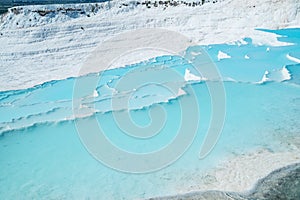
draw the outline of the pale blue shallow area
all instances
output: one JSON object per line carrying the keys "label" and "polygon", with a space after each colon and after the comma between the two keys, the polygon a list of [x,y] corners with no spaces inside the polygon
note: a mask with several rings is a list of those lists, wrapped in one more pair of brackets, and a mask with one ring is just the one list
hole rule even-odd
{"label": "pale blue shallow area", "polygon": [[[0,92],[0,199],[140,199],[155,196],[176,194],[177,190],[187,191],[201,180],[202,172],[216,166],[221,161],[234,155],[240,155],[256,149],[266,148],[272,151],[278,151],[284,148],[282,136],[299,136],[300,102],[300,64],[288,59],[287,55],[300,59],[300,29],[285,29],[276,31],[264,30],[281,35],[280,41],[293,43],[289,46],[275,47],[253,45],[250,39],[244,39],[248,44],[240,45],[220,44],[194,48],[204,48],[215,63],[222,77],[226,93],[226,115],[224,127],[218,142],[212,152],[203,159],[199,159],[199,152],[209,126],[212,113],[211,101],[206,82],[197,82],[193,81],[180,83],[187,94],[178,97],[163,88],[150,84],[146,85],[143,90],[136,91],[129,106],[132,119],[141,126],[151,123],[148,111],[163,108],[168,116],[165,125],[159,134],[148,139],[136,139],[125,134],[115,125],[111,104],[111,98],[119,80],[127,73],[136,73],[141,76],[151,73],[156,76],[164,75],[164,70],[170,68],[183,77],[187,69],[199,76],[190,63],[178,56],[163,56],[123,68],[110,70],[103,73],[96,87],[98,97],[86,97],[84,105],[96,110],[93,114],[102,125],[107,137],[117,146],[130,152],[143,153],[151,152],[164,147],[175,137],[180,123],[180,102],[189,102],[191,91],[195,91],[200,117],[196,136],[190,148],[174,163],[159,171],[142,174],[133,174],[120,172],[107,167],[91,156],[81,142],[76,130],[72,107],[73,89],[76,80],[96,76],[99,74],[91,74],[81,77],[49,82],[26,90]],[[281,80],[283,66],[287,69],[292,77],[288,80]],[[231,56],[229,59],[217,60],[219,50]],[[260,82],[267,70],[270,81]],[[179,80],[169,77],[165,80],[172,84]],[[128,112],[121,108],[113,112]],[[91,117],[75,119],[89,121]]]}

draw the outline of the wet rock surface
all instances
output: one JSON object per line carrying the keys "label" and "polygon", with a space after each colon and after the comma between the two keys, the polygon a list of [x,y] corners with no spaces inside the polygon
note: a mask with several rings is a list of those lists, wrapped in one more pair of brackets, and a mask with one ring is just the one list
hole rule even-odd
{"label": "wet rock surface", "polygon": [[277,170],[273,172],[263,179],[260,180],[255,187],[251,193],[249,194],[247,199],[293,199],[297,200],[300,199],[300,163],[297,164],[288,166]]}
{"label": "wet rock surface", "polygon": [[151,198],[148,200],[212,200],[216,199],[223,200],[281,200],[300,200],[300,162],[274,171],[264,178],[258,181],[254,188],[250,191],[243,194],[236,193],[232,192],[214,191],[200,192],[196,192],[183,195],[164,197]]}

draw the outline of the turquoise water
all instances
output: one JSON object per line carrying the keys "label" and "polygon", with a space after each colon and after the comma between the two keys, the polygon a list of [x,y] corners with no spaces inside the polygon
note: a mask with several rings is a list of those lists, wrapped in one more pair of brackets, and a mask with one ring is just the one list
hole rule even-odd
{"label": "turquoise water", "polygon": [[[201,180],[201,173],[230,156],[244,153],[263,147],[274,151],[285,148],[277,136],[284,135],[299,136],[300,100],[300,65],[288,59],[287,55],[300,59],[300,29],[286,29],[276,31],[266,30],[282,36],[278,40],[291,43],[293,45],[281,47],[255,46],[249,38],[246,45],[212,45],[203,47],[215,63],[222,77],[226,95],[226,117],[222,133],[214,149],[203,159],[199,159],[199,153],[208,129],[212,115],[212,105],[207,83],[214,80],[202,81],[182,81],[187,69],[196,75],[200,76],[190,63],[178,56],[163,56],[123,68],[104,71],[96,87],[97,95],[84,97],[81,105],[89,110],[88,114],[74,119],[73,97],[74,84],[82,79],[97,78],[100,74],[91,74],[81,77],[49,82],[26,90],[0,92],[0,197],[4,199],[114,199],[138,199],[156,196],[174,194],[179,191],[187,191]],[[194,97],[196,99],[199,116],[196,135],[190,146],[177,161],[160,170],[149,173],[135,174],[121,172],[110,168],[98,161],[90,154],[82,143],[76,129],[76,123],[89,124],[95,116],[109,140],[118,147],[130,152],[147,153],[161,149],[174,139],[181,124],[181,106],[193,106]],[[133,91],[128,105],[129,111],[122,106],[112,106],[111,102],[113,97],[123,101],[127,98],[125,90],[116,92],[119,83],[125,75],[130,73],[138,77],[158,79],[163,78],[164,83],[183,89],[186,94],[179,96],[166,88],[150,82],[140,89]],[[140,126],[146,126],[161,115],[161,108],[167,117],[165,122],[157,135],[144,139],[135,138],[126,134],[116,125],[114,115],[129,112],[133,121]],[[218,51],[226,52],[231,58],[218,61]],[[292,77],[285,77],[282,70],[284,65]],[[177,75],[164,77],[170,68]],[[267,70],[269,81],[260,82]],[[93,131],[93,127],[88,127],[86,134]],[[200,51],[200,47],[193,47],[194,51]],[[191,117],[188,121],[196,120]]]}

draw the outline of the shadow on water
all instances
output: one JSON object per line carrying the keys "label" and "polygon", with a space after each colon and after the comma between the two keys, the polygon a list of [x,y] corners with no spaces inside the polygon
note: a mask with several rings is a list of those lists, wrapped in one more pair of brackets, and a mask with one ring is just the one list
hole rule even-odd
{"label": "shadow on water", "polygon": [[268,175],[264,178],[258,181],[255,187],[250,191],[244,194],[237,193],[231,192],[217,191],[197,192],[181,195],[165,197],[152,198],[148,200],[211,200],[215,199],[224,200],[300,200],[300,163],[287,166],[274,171]]}

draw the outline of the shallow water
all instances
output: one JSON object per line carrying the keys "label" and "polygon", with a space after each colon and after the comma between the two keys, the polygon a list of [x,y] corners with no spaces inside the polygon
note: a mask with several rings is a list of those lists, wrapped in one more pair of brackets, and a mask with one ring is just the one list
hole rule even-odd
{"label": "shallow water", "polygon": [[[179,191],[188,191],[193,186],[198,184],[204,171],[213,167],[232,155],[239,155],[262,147],[277,151],[285,148],[278,139],[278,135],[299,135],[300,101],[300,65],[286,57],[289,55],[299,59],[300,29],[272,31],[283,36],[278,40],[293,43],[293,45],[282,47],[254,46],[249,39],[244,39],[248,44],[214,45],[204,47],[220,71],[226,94],[226,117],[222,133],[213,151],[203,159],[199,159],[199,153],[208,129],[212,115],[212,107],[208,84],[216,80],[198,81],[188,81],[184,79],[188,69],[193,75],[200,76],[190,63],[178,56],[165,56],[122,68],[103,72],[94,92],[81,98],[81,105],[84,110],[81,117],[74,118],[73,88],[75,84],[83,80],[87,82],[91,79],[98,78],[100,74],[90,74],[86,76],[51,82],[24,90],[0,92],[0,162],[0,196],[9,199],[48,198],[61,199],[136,199],[175,194]],[[116,146],[129,152],[148,153],[161,149],[169,144],[175,138],[181,124],[182,108],[197,109],[190,103],[196,100],[199,111],[199,118],[196,135],[190,146],[178,160],[162,170],[140,174],[123,173],[109,168],[92,157],[82,144],[75,125],[79,123],[89,124],[93,119],[97,119],[108,139]],[[151,120],[160,119],[161,115],[166,115],[166,120],[157,135],[144,139],[138,139],[124,133],[115,123],[115,114],[121,115],[130,112],[133,121],[141,127],[151,124]],[[118,85],[127,73],[137,77],[154,79],[155,84],[150,82],[139,89],[122,87]],[[217,56],[219,51],[229,54],[231,58],[219,60]],[[117,99],[117,103],[127,101],[129,97],[129,104],[111,105],[112,100]],[[86,134],[93,131],[95,127],[87,127]],[[185,90],[181,96],[176,93],[180,89]],[[193,126],[185,128],[187,132],[192,131]],[[202,47],[191,47],[194,52]],[[172,90],[160,85],[167,84]],[[195,118],[187,119],[193,124]],[[287,68],[289,75],[282,70]]]}

